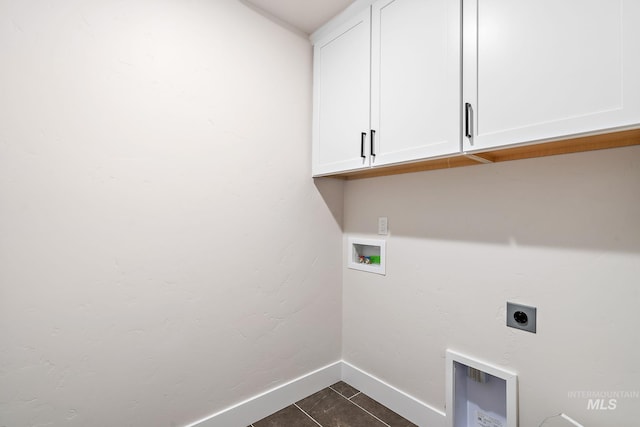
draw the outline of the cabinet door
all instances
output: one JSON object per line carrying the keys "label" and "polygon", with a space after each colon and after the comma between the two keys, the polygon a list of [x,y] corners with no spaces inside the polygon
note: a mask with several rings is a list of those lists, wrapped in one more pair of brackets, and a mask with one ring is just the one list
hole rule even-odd
{"label": "cabinet door", "polygon": [[471,137],[463,136],[463,150],[470,151],[505,145],[554,139],[580,134],[633,126],[640,123],[640,50],[640,1],[633,0],[464,0],[463,91],[463,114],[468,113],[464,120],[472,129]]}
{"label": "cabinet door", "polygon": [[314,44],[314,105],[313,128],[313,176],[369,167],[368,157],[370,120],[369,114],[370,94],[370,9],[367,9]]}
{"label": "cabinet door", "polygon": [[372,5],[372,128],[374,132],[374,145],[371,162],[373,166],[416,160],[460,152],[460,120],[459,107],[460,101],[461,45],[461,0],[380,0]]}

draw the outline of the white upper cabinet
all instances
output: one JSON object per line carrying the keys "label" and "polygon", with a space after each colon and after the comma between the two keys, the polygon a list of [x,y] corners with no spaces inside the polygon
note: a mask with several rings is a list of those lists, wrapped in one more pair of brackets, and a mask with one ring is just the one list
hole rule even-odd
{"label": "white upper cabinet", "polygon": [[546,140],[640,125],[640,0],[463,0],[463,32],[464,36],[463,59],[463,150],[473,152],[493,147]]}
{"label": "white upper cabinet", "polygon": [[314,43],[314,83],[313,172],[315,176],[365,168],[412,161],[460,152],[460,129],[461,7],[459,0],[381,0],[368,3],[357,16],[336,26],[335,20],[323,29]]}
{"label": "white upper cabinet", "polygon": [[370,97],[370,12],[368,7],[355,17],[334,29],[314,45],[313,144],[313,175],[329,174],[335,172],[358,169],[369,166],[369,143],[370,119],[369,113]]}
{"label": "white upper cabinet", "polygon": [[371,125],[373,141],[371,160],[372,166],[417,160],[460,152],[460,117],[459,113],[461,64],[460,57],[461,30],[460,25],[460,0],[380,0],[372,5]]}

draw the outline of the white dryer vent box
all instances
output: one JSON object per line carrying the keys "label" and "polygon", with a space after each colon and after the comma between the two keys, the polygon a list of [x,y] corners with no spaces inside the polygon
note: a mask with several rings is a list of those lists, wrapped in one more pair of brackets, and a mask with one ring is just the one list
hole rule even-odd
{"label": "white dryer vent box", "polygon": [[447,427],[517,427],[517,375],[492,365],[473,359],[450,350],[446,350],[447,368],[446,376],[447,388],[447,403],[446,407]]}
{"label": "white dryer vent box", "polygon": [[348,237],[347,264],[348,268],[373,273],[384,275],[386,274],[386,241],[384,240]]}

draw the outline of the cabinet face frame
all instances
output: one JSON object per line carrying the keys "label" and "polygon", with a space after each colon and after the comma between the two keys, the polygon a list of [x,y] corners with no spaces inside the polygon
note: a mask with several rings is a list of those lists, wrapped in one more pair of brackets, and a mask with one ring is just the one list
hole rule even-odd
{"label": "cabinet face frame", "polygon": [[[640,30],[636,23],[640,16],[640,3],[632,0],[603,0],[586,3],[577,0],[560,3],[544,0],[521,3],[518,9],[510,0],[463,0],[463,100],[461,104],[463,153],[474,153],[493,148],[528,144],[635,128],[640,125],[640,57]],[[473,126],[472,138],[466,136],[466,123]]]}

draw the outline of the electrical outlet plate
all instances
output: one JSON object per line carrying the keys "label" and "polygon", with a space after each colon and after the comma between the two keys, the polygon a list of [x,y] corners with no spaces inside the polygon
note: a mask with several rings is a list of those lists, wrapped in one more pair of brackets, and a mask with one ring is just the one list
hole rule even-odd
{"label": "electrical outlet plate", "polygon": [[506,326],[527,331],[532,333],[536,333],[536,320],[537,308],[509,302],[507,302],[506,319]]}
{"label": "electrical outlet plate", "polygon": [[387,235],[388,233],[388,218],[386,217],[379,217],[378,220],[378,234],[381,235]]}

